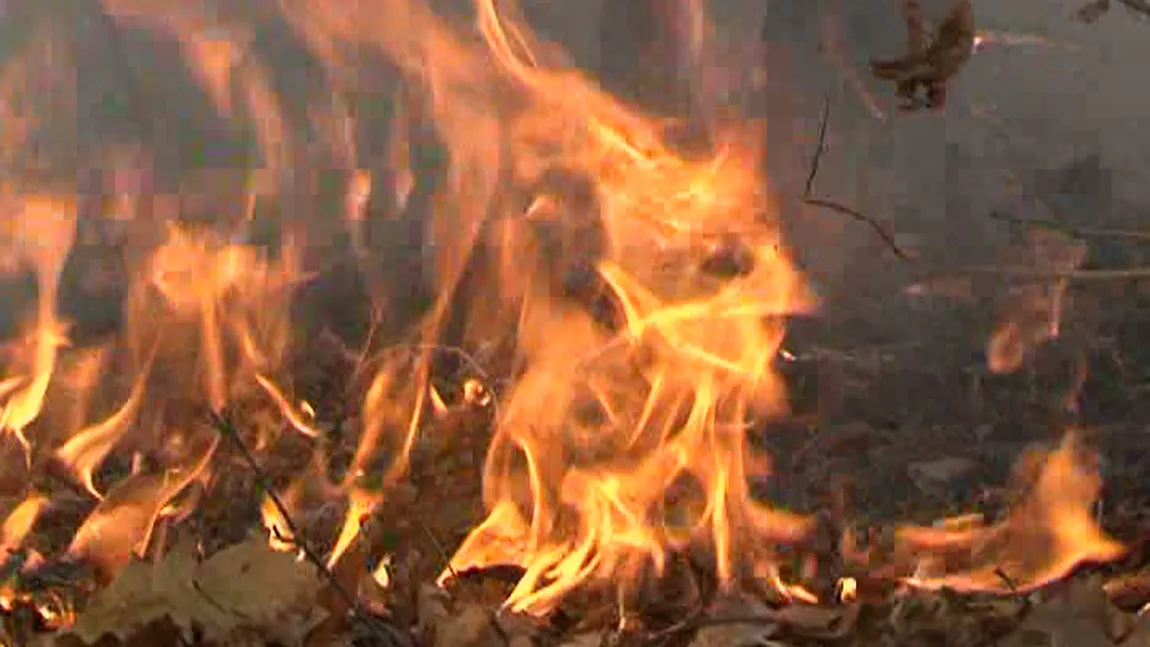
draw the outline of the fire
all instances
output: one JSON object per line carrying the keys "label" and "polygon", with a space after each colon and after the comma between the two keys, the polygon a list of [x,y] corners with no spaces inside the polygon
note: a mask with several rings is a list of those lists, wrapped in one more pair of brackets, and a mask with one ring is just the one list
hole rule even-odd
{"label": "fire", "polygon": [[[114,25],[144,26],[174,39],[219,118],[250,135],[259,153],[261,172],[229,175],[226,184],[245,188],[217,227],[193,222],[212,201],[165,195],[155,186],[114,194],[115,217],[102,215],[78,192],[5,196],[0,207],[0,260],[6,273],[36,276],[35,310],[7,349],[0,384],[0,427],[23,447],[28,471],[58,465],[92,504],[65,552],[112,575],[158,540],[156,529],[204,502],[195,496],[235,471],[234,457],[202,413],[262,404],[279,416],[247,439],[260,459],[289,443],[308,459],[295,467],[279,502],[264,492],[259,514],[275,548],[294,551],[313,529],[288,523],[315,499],[344,511],[324,542],[326,564],[335,568],[363,533],[363,523],[405,480],[419,444],[454,432],[459,410],[490,411],[492,427],[483,470],[484,519],[468,533],[439,580],[470,568],[512,563],[524,572],[505,604],[518,612],[546,613],[575,590],[605,588],[625,601],[682,553],[707,555],[725,587],[752,580],[797,601],[818,602],[817,595],[783,575],[778,549],[810,540],[817,519],[776,508],[752,491],[751,482],[771,477],[772,461],[750,441],[788,413],[786,386],[775,365],[792,357],[782,346],[788,317],[813,313],[819,305],[791,258],[775,198],[762,168],[763,125],[721,108],[714,84],[714,30],[700,1],[681,2],[682,67],[695,96],[690,119],[662,118],[623,102],[572,65],[556,45],[538,40],[510,1],[475,0],[475,28],[469,31],[415,0],[280,0],[275,21],[292,27],[324,79],[296,106],[287,106],[254,24],[269,17],[207,6],[108,0],[103,10]],[[318,274],[315,251],[330,244],[330,220],[344,226],[375,324],[403,308],[411,286],[392,287],[371,251],[371,225],[417,207],[431,211],[421,225],[435,295],[404,343],[372,357],[370,342],[356,359],[358,416],[344,464],[328,458],[333,431],[321,423],[324,402],[299,399],[287,359],[309,341],[291,311],[299,289]],[[1089,512],[1100,485],[1072,439],[1048,457],[1028,496],[998,525],[960,529],[901,528],[895,574],[913,586],[1001,590],[990,563],[1011,562],[1018,586],[1039,586],[1088,561],[1114,559],[1122,548],[1098,530]],[[61,275],[82,228],[113,226],[127,241],[123,319],[110,337],[80,348],[59,308]],[[372,172],[354,133],[361,125],[345,96],[370,80],[359,62],[375,56],[395,66],[404,86],[383,157],[388,174]],[[1018,317],[1007,313],[989,352],[995,371],[1016,368],[1029,348],[1057,334],[1065,282],[1023,295]],[[0,534],[4,550],[25,545],[49,499],[28,494],[8,510]],[[329,220],[311,213],[320,165],[347,170]],[[491,380],[470,354],[493,347],[506,350]],[[1082,261],[1081,250],[1048,249],[1049,262],[1064,270]],[[445,387],[443,355],[477,373]],[[99,163],[148,165],[117,147]],[[443,147],[443,159],[419,158],[420,136]],[[432,192],[418,178],[432,164],[441,173]],[[854,599],[860,583],[843,577],[838,597]],[[270,210],[276,235],[270,243],[259,235]],[[27,147],[28,132],[18,131],[4,148]],[[127,474],[112,463],[121,456],[138,456]],[[385,562],[371,576],[383,587],[391,581]]]}
{"label": "fire", "polygon": [[[1090,468],[1074,436],[1070,434],[1058,449],[1045,458],[1029,495],[1017,505],[1003,521],[990,527],[979,524],[957,529],[903,529],[901,538],[908,548],[927,556],[919,564],[917,574],[907,581],[917,586],[965,591],[991,591],[1010,593],[1012,589],[1025,590],[1064,576],[1079,564],[1087,562],[1104,563],[1123,556],[1124,548],[1101,531],[1092,512],[1092,505],[1097,499],[1100,483],[1095,471]],[[945,558],[960,559],[961,568],[950,572]]]}

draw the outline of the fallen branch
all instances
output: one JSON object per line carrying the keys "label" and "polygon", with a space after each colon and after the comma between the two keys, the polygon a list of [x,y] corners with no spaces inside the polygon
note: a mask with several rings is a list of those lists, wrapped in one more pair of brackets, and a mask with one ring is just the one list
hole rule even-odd
{"label": "fallen branch", "polygon": [[287,507],[279,496],[269,478],[243,440],[227,414],[213,411],[209,413],[209,418],[216,431],[226,437],[232,442],[252,471],[260,488],[267,494],[280,516],[290,535],[290,541],[299,547],[304,557],[316,567],[329,583],[332,589],[348,606],[359,620],[378,638],[386,643],[402,647],[410,647],[411,642],[397,630],[389,625],[379,622],[361,606],[355,594],[348,590],[332,573],[299,532],[299,528],[292,518]]}

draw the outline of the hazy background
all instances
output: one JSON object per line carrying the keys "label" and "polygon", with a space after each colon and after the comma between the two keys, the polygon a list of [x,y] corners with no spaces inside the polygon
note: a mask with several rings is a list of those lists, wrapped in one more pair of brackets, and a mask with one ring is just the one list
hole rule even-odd
{"label": "hazy background", "polygon": [[[898,113],[890,87],[868,79],[866,61],[875,56],[896,56],[904,46],[899,0],[712,0],[719,46],[732,68],[727,86],[750,117],[766,118],[770,172],[803,266],[827,298],[828,319],[839,312],[855,334],[880,338],[905,336],[908,325],[940,335],[949,330],[975,347],[987,332],[967,319],[970,305],[906,299],[899,289],[923,270],[898,262],[865,225],[828,212],[798,207],[825,97],[832,111],[827,143],[815,193],[854,207],[894,231],[900,244],[917,252],[930,266],[967,264],[995,258],[1018,231],[986,217],[993,209],[1021,217],[1058,218],[1077,225],[1138,226],[1150,201],[1150,23],[1132,16],[1119,2],[1096,25],[1073,20],[1079,2],[1069,0],[975,0],[976,22],[991,38],[953,82],[945,111],[915,114]],[[180,190],[187,195],[181,208],[191,219],[236,211],[239,182],[233,170],[250,161],[245,127],[214,117],[207,97],[181,62],[175,44],[148,30],[117,27],[91,0],[0,3],[0,60],[11,63],[18,55],[34,63],[24,79],[7,80],[0,123],[7,142],[19,130],[19,112],[41,123],[19,146],[7,145],[2,159],[4,177],[29,175],[8,149],[31,150],[48,177],[81,177],[80,186],[95,191],[92,167],[111,141],[141,144],[152,151],[157,191]],[[624,94],[659,71],[636,69],[636,53],[652,35],[628,0],[525,0],[526,13],[543,36],[564,44],[576,62]],[[283,97],[288,132],[305,133],[307,96],[322,95],[329,80],[267,1],[225,3],[256,27],[255,53],[268,63],[273,89]],[[403,217],[379,224],[374,234],[379,271],[402,287],[417,281],[423,257],[422,225],[438,163],[433,154],[420,161],[423,179]],[[327,181],[297,182],[282,201],[265,206],[283,217],[330,222],[332,241],[316,240],[322,262],[346,281],[338,220],[331,212],[342,181],[338,170]],[[387,185],[387,123],[394,86],[384,61],[375,85],[358,88],[360,166],[374,169]],[[87,317],[116,308],[106,293],[75,312]],[[464,0],[437,0],[433,4],[460,15],[467,13]],[[929,16],[942,16],[946,0],[923,0]],[[389,204],[372,204],[373,214],[388,213]]]}

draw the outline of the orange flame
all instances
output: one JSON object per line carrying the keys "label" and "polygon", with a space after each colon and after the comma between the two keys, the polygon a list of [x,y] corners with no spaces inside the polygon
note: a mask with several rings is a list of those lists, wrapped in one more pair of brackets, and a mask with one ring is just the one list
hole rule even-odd
{"label": "orange flame", "polygon": [[[1076,438],[1071,433],[1056,451],[1046,458],[1028,495],[1000,523],[987,527],[979,525],[958,529],[905,528],[900,537],[909,549],[930,555],[921,562],[917,574],[907,580],[912,585],[934,589],[944,587],[961,591],[989,591],[1008,593],[1013,589],[1028,590],[1062,577],[1084,562],[1105,562],[1120,558],[1125,552],[1124,546],[1103,534],[1092,511],[1100,488],[1099,476],[1083,460]],[[937,556],[960,555],[958,570],[948,570],[946,560]]]}

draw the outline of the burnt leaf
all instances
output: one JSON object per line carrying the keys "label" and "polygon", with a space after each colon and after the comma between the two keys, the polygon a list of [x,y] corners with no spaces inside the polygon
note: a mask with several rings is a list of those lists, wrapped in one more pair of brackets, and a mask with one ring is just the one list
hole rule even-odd
{"label": "burnt leaf", "polygon": [[[935,34],[931,35],[924,18],[918,0],[903,0],[903,12],[908,34],[907,51],[901,58],[871,61],[872,74],[878,79],[894,82],[904,110],[937,109],[944,107],[947,85],[969,60],[974,50],[975,30],[973,11],[970,0],[957,0],[948,12]],[[920,96],[920,92],[925,92],[925,98]]]}

